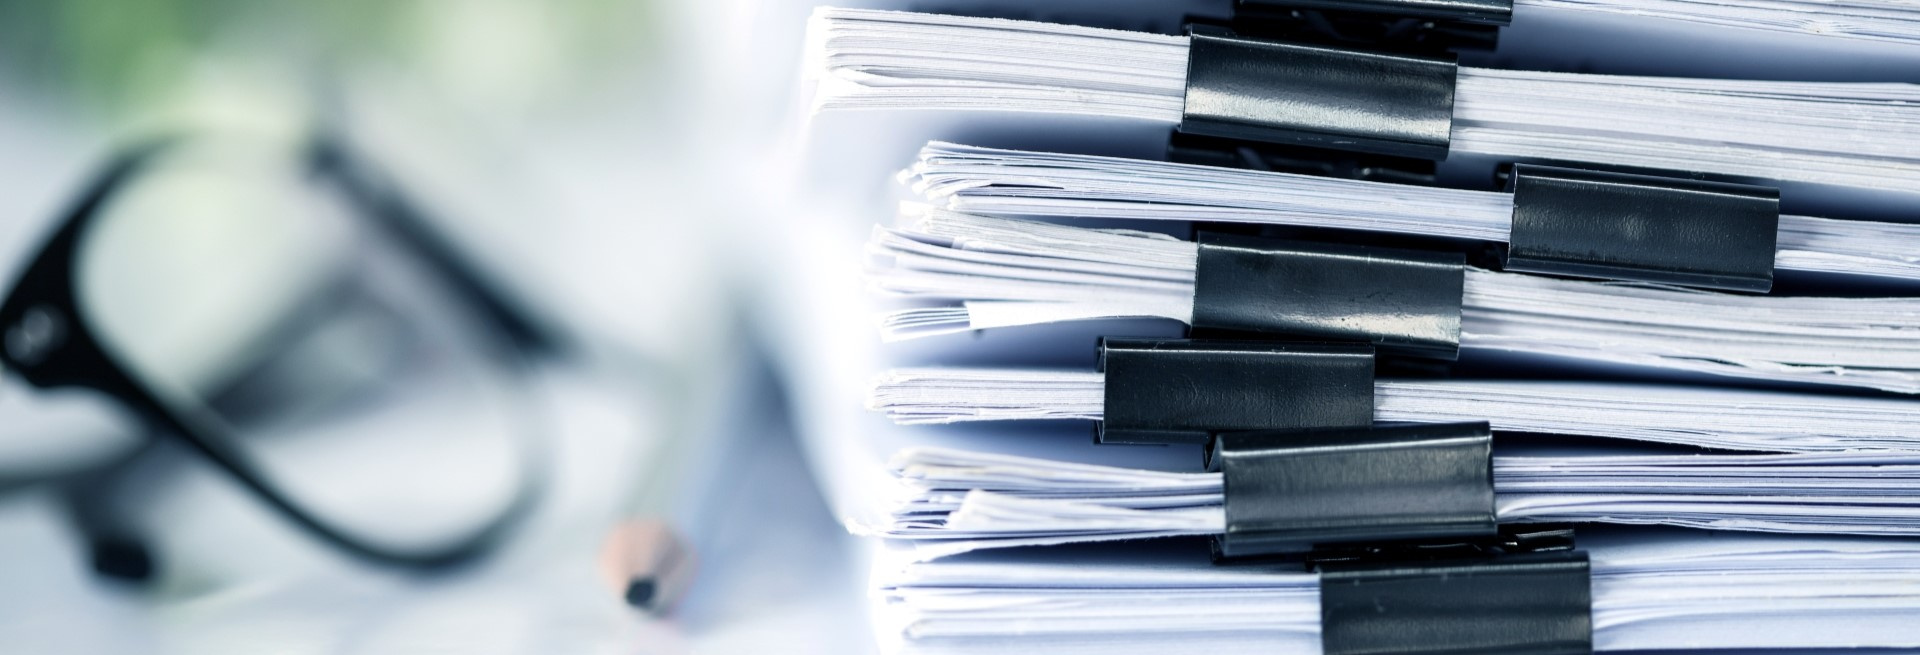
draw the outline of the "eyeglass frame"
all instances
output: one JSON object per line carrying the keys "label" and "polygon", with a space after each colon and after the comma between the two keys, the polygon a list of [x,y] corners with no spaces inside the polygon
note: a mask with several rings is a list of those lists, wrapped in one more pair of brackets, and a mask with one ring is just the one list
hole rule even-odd
{"label": "eyeglass frame", "polygon": [[[100,392],[130,410],[152,428],[183,441],[305,532],[348,554],[377,563],[407,568],[437,569],[469,561],[495,547],[530,511],[544,485],[537,479],[524,480],[508,507],[468,538],[444,547],[412,552],[375,545],[333,528],[283,493],[231,443],[220,424],[171,405],[110,353],[86,320],[87,312],[78,299],[74,273],[84,237],[109,199],[170,148],[178,147],[189,137],[169,136],[142,142],[125,150],[97,173],[0,302],[0,373],[11,372],[39,389],[78,388]],[[358,215],[367,219],[427,265],[447,287],[493,327],[519,356],[516,365],[565,351],[560,336],[503,293],[431,224],[427,216],[339,138],[316,132],[304,145],[302,156],[315,173],[329,176]]]}

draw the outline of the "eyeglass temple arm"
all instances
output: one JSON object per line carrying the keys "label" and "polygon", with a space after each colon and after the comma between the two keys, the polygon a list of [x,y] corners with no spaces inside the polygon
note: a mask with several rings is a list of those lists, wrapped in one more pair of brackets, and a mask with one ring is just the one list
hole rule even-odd
{"label": "eyeglass temple arm", "polygon": [[316,167],[330,176],[355,204],[386,227],[417,254],[443,274],[453,289],[495,322],[516,347],[536,356],[564,354],[566,341],[555,327],[535,317],[525,304],[510,296],[434,225],[434,221],[378,169],[352,151],[342,139],[323,134],[314,141],[312,153]]}

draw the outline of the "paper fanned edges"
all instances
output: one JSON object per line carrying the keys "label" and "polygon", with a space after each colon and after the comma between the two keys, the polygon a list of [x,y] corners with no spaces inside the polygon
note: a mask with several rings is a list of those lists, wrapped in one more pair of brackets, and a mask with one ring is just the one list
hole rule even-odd
{"label": "paper fanned edges", "polygon": [[[1656,170],[1696,171],[1775,184],[1786,182],[1909,193],[1920,186],[1920,85],[1790,82],[1584,75],[1461,67],[1454,92],[1450,152],[1513,161],[1561,161]],[[816,111],[863,109],[974,110],[1121,117],[1178,125],[1186,103],[1187,38],[1009,20],[834,9],[817,12],[810,26],[809,53]]]}
{"label": "paper fanned edges", "polygon": [[[1920,457],[1910,453],[1739,455],[1603,455],[1517,456],[1493,454],[1495,518],[1502,523],[1607,523],[1760,532],[1920,536]],[[1175,473],[935,448],[916,448],[897,453],[890,464],[904,492],[892,503],[893,521],[874,535],[945,543],[949,552],[1050,543],[1218,535],[1227,528],[1222,477],[1217,473]]]}
{"label": "paper fanned edges", "polygon": [[[1567,358],[1602,365],[1920,393],[1920,298],[1847,298],[1748,296],[1651,286],[1559,279],[1468,269],[1464,283],[1459,344],[1465,353],[1510,352],[1538,358]],[[1192,324],[1197,245],[1163,236],[975,216],[911,205],[899,228],[878,228],[870,245],[872,285],[881,292],[941,305],[898,310],[881,317],[883,335],[891,339],[1069,320],[1130,317],[1162,317]]]}
{"label": "paper fanned edges", "polygon": [[1243,0],[1240,4],[1258,7],[1271,7],[1279,10],[1306,9],[1364,13],[1396,17],[1414,17],[1502,25],[1509,24],[1516,0]]}
{"label": "paper fanned edges", "polygon": [[[1502,432],[1589,436],[1733,450],[1787,452],[1838,452],[1862,450],[1920,451],[1920,404],[1905,398],[1882,398],[1641,383],[1382,379],[1374,384],[1375,422],[1443,423],[1485,420]],[[898,368],[878,376],[868,398],[869,407],[904,425],[1016,420],[1101,420],[1104,415],[1104,374],[1092,371],[968,368]]]}
{"label": "paper fanned edges", "polygon": [[[967,556],[875,568],[882,630],[949,648],[1017,648],[1031,652],[1084,652],[1088,639],[1101,639],[1101,653],[1245,655],[1320,652],[1319,577],[1295,567],[1265,566],[1217,567],[1195,548],[1062,548]],[[1630,534],[1582,533],[1581,545],[1591,556],[1593,646],[1600,651],[1685,650],[1709,643],[1719,648],[1786,649],[1920,648],[1920,598],[1910,591],[1920,584],[1920,542],[1721,534],[1707,540],[1673,531],[1635,531]]]}
{"label": "paper fanned edges", "polygon": [[[1512,194],[1402,185],[1108,157],[991,149],[936,142],[928,144],[901,177],[908,188],[936,208],[985,216],[1136,219],[1174,222],[1201,221],[1301,226],[1502,242],[1508,242],[1514,207]],[[1920,241],[1920,224],[1907,224],[1780,215],[1775,262],[1777,269],[1920,280],[1920,255],[1909,245]]]}

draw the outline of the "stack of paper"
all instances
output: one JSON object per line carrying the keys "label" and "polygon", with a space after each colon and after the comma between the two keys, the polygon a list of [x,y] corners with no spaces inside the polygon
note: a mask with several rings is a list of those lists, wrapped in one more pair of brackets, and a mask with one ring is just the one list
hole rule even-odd
{"label": "stack of paper", "polygon": [[[929,562],[899,556],[879,558],[873,575],[882,595],[879,628],[897,652],[934,654],[1012,650],[1025,653],[1208,653],[1319,653],[1320,614],[1317,577],[1295,566],[1212,566],[1203,544],[1173,540],[1165,543],[977,552]],[[1838,649],[1861,646],[1920,648],[1920,593],[1920,543],[1910,541],[1720,535],[1705,539],[1659,530],[1587,531],[1580,537],[1592,560],[1594,647],[1600,651],[1691,649]]]}
{"label": "stack of paper", "polygon": [[[1461,67],[1458,73],[1450,151],[1457,155],[1581,162],[1652,169],[1696,171],[1761,180],[1910,193],[1920,184],[1920,87],[1904,84],[1786,82],[1585,75]],[[882,11],[821,9],[810,26],[808,58],[817,112],[857,109],[954,109],[1144,119],[1172,126],[1181,122],[1185,96],[1187,38],[1035,22]]]}
{"label": "stack of paper", "polygon": [[[1121,158],[992,149],[937,142],[928,144],[900,179],[928,205],[957,212],[988,216],[1106,218],[1164,221],[1208,221],[1327,228],[1505,242],[1514,212],[1511,193],[1424,187]],[[1834,219],[1789,215],[1781,216],[1775,265],[1780,269],[1880,277],[1920,281],[1920,253],[1909,245],[1920,241],[1920,224]]]}
{"label": "stack of paper", "polygon": [[[1466,274],[1460,344],[1466,351],[1509,352],[1655,370],[1692,372],[1742,378],[1871,388],[1920,394],[1920,298],[1854,298],[1747,296],[1645,285],[1558,279],[1473,269]],[[1152,317],[1191,321],[1196,244],[1159,235],[1125,230],[1098,230],[1009,219],[995,219],[911,206],[901,228],[877,228],[869,249],[876,289],[906,298],[947,302],[899,310],[881,317],[885,337],[903,339],[978,329],[1119,317]]]}
{"label": "stack of paper", "polygon": [[[1375,421],[1430,423],[1487,421],[1500,431],[1589,436],[1724,449],[1784,452],[1831,452],[1865,450],[1920,451],[1920,402],[1903,399],[1669,385],[1598,382],[1386,379],[1375,382]],[[1104,374],[1090,371],[1032,369],[939,367],[892,370],[876,379],[867,405],[905,426],[986,421],[1097,420],[1103,416]]]}
{"label": "stack of paper", "polygon": [[[855,532],[884,539],[873,562],[877,629],[888,653],[1320,653],[1319,578],[1298,564],[1213,565],[1205,538],[1226,529],[1225,477],[1207,470],[1197,447],[1097,446],[1087,432],[1106,412],[1105,377],[1092,366],[1099,336],[1179,336],[1192,318],[1197,257],[1190,221],[1235,222],[1504,243],[1515,211],[1508,193],[1358,182],[1142,161],[1164,149],[1166,131],[1183,120],[1188,38],[1014,20],[823,8],[808,27],[809,154],[826,158],[803,187],[828,199],[780,216],[794,278],[780,281],[778,329],[811,456],[843,519]],[[1920,303],[1911,298],[1748,296],[1467,270],[1459,379],[1377,379],[1373,417],[1382,423],[1488,421],[1497,432],[1491,464],[1496,517],[1505,524],[1577,523],[1579,547],[1592,555],[1594,643],[1599,650],[1920,647],[1920,410],[1920,378]],[[1791,211],[1812,213],[1791,185],[1838,188],[1843,214],[1869,202],[1920,198],[1920,89],[1910,85],[1713,80],[1508,71],[1468,66],[1459,70],[1449,166],[1535,159],[1695,171],[1783,184]],[[1882,3],[1516,0],[1516,24],[1547,12],[1716,25],[1765,35],[1832,31],[1834,39],[1912,48],[1916,10]],[[1820,274],[1816,282],[1886,289],[1920,282],[1920,226],[1791,215],[1780,218],[1776,269]],[[910,167],[898,179],[913,198],[899,206],[886,197],[880,165]],[[926,139],[1136,156],[1136,160],[955,145]],[[1561,380],[1474,379],[1482,362]],[[1627,381],[1570,381],[1597,370]],[[1054,7],[1034,6],[1020,15],[1051,19]]]}
{"label": "stack of paper", "polygon": [[[1494,480],[1500,522],[1656,524],[1726,530],[1920,536],[1920,454],[1770,455],[1495,455]],[[893,472],[912,493],[900,497],[882,534],[893,538],[938,540],[925,552],[951,552],[1007,546],[1188,535],[1216,535],[1225,531],[1222,478],[1215,472],[1176,473],[942,449],[913,449],[894,456]]]}
{"label": "stack of paper", "polygon": [[[1560,449],[1499,449],[1494,464],[1501,520],[1650,523],[1724,529],[1875,534],[1920,534],[1920,492],[1910,491],[1920,471],[1920,441],[1909,436],[1920,406],[1908,401],[1682,387],[1558,382],[1409,381],[1379,384],[1377,418],[1384,422],[1486,420],[1502,431],[1584,435],[1746,450],[1799,451],[1789,455],[1624,454]],[[889,463],[895,487],[869,494],[891,520],[865,529],[884,536],[939,540],[927,553],[957,552],[985,547],[1222,532],[1220,475],[1199,471],[1198,451],[1175,449],[1148,468],[1091,463],[1112,448],[1034,436],[1031,450],[1019,455],[946,448],[910,448],[894,452]],[[942,368],[894,372],[879,379],[871,406],[905,423],[939,423],[1024,419],[1099,419],[1103,387],[1098,373]]]}
{"label": "stack of paper", "polygon": [[1589,14],[1645,17],[1787,34],[1802,34],[1836,38],[1881,41],[1906,45],[1920,45],[1920,7],[1898,0],[1877,0],[1844,2],[1810,1],[1753,2],[1678,0],[1514,0],[1516,13],[1537,9],[1581,12]]}

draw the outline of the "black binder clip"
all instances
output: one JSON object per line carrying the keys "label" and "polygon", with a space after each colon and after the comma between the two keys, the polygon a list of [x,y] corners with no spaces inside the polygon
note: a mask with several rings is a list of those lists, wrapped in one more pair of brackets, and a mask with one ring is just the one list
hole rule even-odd
{"label": "black binder clip", "polygon": [[1235,430],[1296,430],[1370,425],[1373,417],[1375,356],[1372,346],[1359,343],[1300,343],[1204,340],[1106,338],[1100,342],[1099,368],[1105,375],[1103,420],[1096,427],[1095,440],[1104,444],[1207,444],[1215,432]]}
{"label": "black binder clip", "polygon": [[1437,164],[1434,160],[1343,151],[1324,148],[1246,141],[1196,135],[1174,130],[1169,139],[1166,160],[1178,163],[1399,184],[1430,186],[1438,184]]}
{"label": "black binder clip", "polygon": [[1531,553],[1570,552],[1576,548],[1574,529],[1570,526],[1553,524],[1500,524],[1496,537],[1461,540],[1448,540],[1324,545],[1306,555],[1308,570],[1319,570],[1323,567],[1385,561],[1408,562],[1484,558]]}
{"label": "black binder clip", "polygon": [[[1227,528],[1214,542],[1215,558],[1223,560],[1298,555],[1349,545],[1410,544],[1456,544],[1483,542],[1498,537],[1491,460],[1492,435],[1487,422],[1299,431],[1272,430],[1218,433],[1208,453],[1208,468],[1223,473]],[[1355,551],[1339,551],[1351,558]]]}
{"label": "black binder clip", "polygon": [[1490,52],[1497,46],[1500,28],[1510,23],[1513,8],[1511,0],[1237,0],[1230,25],[1236,32],[1250,37],[1306,42],[1418,54],[1445,54],[1470,50]]}
{"label": "black binder clip", "polygon": [[1184,115],[1178,131],[1191,135],[1429,160],[1444,160],[1449,151],[1458,65],[1450,58],[1390,53],[1315,44],[1259,40],[1197,27],[1191,30]]}
{"label": "black binder clip", "polygon": [[1505,26],[1512,22],[1513,0],[1236,0],[1237,10],[1262,9],[1269,11],[1282,10],[1319,10],[1392,17],[1421,18],[1440,21]]}
{"label": "black binder clip", "polygon": [[1585,655],[1593,653],[1591,567],[1586,553],[1569,550],[1453,560],[1356,562],[1320,566],[1322,652],[1328,655],[1378,655],[1419,653],[1457,655],[1489,653],[1536,655]]}
{"label": "black binder clip", "polygon": [[1270,239],[1229,234],[1201,233],[1199,239],[1192,321],[1195,336],[1242,334],[1284,335],[1292,338],[1370,342],[1384,353],[1448,361],[1457,359],[1466,264],[1463,254]]}
{"label": "black binder clip", "polygon": [[1702,180],[1523,164],[1515,166],[1506,185],[1513,194],[1514,212],[1505,269],[1524,272],[1662,283],[1738,291],[1767,292],[1772,286],[1780,215],[1778,190],[1766,187]]}
{"label": "black binder clip", "polygon": [[1218,434],[1207,465],[1223,474],[1227,528],[1213,543],[1216,561],[1295,555],[1320,574],[1323,653],[1346,655],[1511,653],[1583,654],[1592,652],[1590,563],[1585,553],[1575,550],[1572,529],[1558,526],[1498,526],[1491,466],[1491,433],[1486,422],[1332,430],[1232,432]]}

